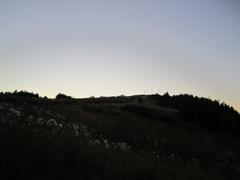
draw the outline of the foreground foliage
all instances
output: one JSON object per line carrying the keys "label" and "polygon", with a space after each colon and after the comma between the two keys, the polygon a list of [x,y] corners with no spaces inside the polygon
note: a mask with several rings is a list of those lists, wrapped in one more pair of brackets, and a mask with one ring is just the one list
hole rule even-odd
{"label": "foreground foliage", "polygon": [[227,105],[201,98],[185,95],[171,97],[167,94],[163,96],[157,95],[143,96],[79,99],[74,99],[64,95],[56,99],[40,98],[37,94],[19,93],[0,93],[0,179],[35,179],[63,179],[106,180],[114,179],[118,180],[169,179],[207,179],[240,179],[239,137],[236,130],[239,119],[239,114]]}

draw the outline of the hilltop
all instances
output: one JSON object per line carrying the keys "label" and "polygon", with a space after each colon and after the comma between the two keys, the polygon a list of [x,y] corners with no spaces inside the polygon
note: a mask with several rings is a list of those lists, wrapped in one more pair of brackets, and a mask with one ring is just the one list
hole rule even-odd
{"label": "hilltop", "polygon": [[0,179],[80,179],[89,180],[98,179],[102,180],[113,179],[146,179],[150,180],[157,179],[240,179],[240,114],[228,105],[207,99],[186,95],[171,96],[167,93],[163,95],[156,94],[152,95],[142,95],[77,99],[63,94],[58,94],[55,99],[42,98],[37,94],[21,91],[12,93],[0,93]]}

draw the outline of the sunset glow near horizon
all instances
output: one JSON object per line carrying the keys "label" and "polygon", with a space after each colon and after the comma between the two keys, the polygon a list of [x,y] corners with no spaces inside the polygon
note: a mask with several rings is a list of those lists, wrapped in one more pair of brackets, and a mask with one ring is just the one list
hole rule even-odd
{"label": "sunset glow near horizon", "polygon": [[140,0],[84,0],[80,1],[74,0],[9,0],[0,2],[0,75],[1,91],[25,90],[38,93],[42,96],[54,97],[59,92],[76,97],[103,96],[109,96],[160,93],[181,94],[187,93],[219,100],[232,106],[240,112],[240,3],[236,0],[225,1],[221,0]]}

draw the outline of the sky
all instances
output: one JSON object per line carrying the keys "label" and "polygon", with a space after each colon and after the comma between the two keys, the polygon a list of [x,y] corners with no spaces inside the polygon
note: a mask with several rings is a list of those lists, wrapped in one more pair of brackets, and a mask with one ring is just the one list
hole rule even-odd
{"label": "sky", "polygon": [[0,0],[0,91],[25,90],[38,93],[43,96],[53,97],[60,92],[76,97],[102,96],[144,94],[157,93],[162,94],[166,92],[173,94],[187,93],[223,101],[232,106],[240,112],[240,3],[236,0],[111,0]]}

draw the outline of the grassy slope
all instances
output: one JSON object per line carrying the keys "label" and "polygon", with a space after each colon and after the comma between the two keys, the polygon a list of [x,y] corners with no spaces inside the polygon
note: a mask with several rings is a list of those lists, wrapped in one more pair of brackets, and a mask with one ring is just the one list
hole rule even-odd
{"label": "grassy slope", "polygon": [[[0,112],[1,124],[0,131],[1,135],[0,146],[0,176],[4,179],[14,178],[25,179],[147,179],[239,179],[240,156],[240,141],[228,133],[214,133],[182,119],[179,114],[179,110],[160,106],[152,99],[147,96],[133,96],[131,97],[93,98],[89,99],[45,100],[41,99],[29,100],[19,99],[21,100],[8,99],[1,103]],[[49,119],[53,119],[56,123],[50,124]],[[19,116],[12,109],[21,112]]]}

